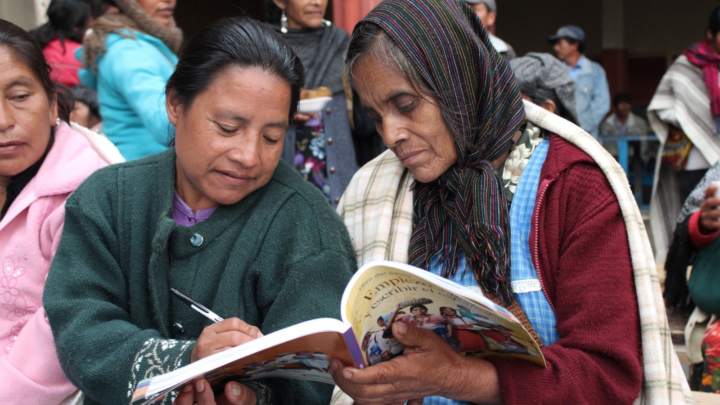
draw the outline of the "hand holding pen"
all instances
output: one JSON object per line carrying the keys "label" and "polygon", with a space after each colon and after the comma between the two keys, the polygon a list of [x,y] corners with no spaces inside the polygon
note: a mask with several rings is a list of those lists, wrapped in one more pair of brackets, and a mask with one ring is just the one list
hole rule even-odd
{"label": "hand holding pen", "polygon": [[197,312],[216,323],[214,323],[204,328],[198,339],[191,353],[191,363],[211,355],[240,345],[256,339],[263,336],[258,328],[248,324],[236,317],[227,319],[224,319],[215,313],[196,301],[173,288],[170,290],[179,298]]}
{"label": "hand holding pen", "polygon": [[[224,319],[203,305],[175,289],[171,287],[171,292],[191,308],[214,323],[204,328],[191,352],[191,363],[195,361],[251,341],[263,336],[258,328],[248,324],[236,317]],[[174,405],[197,404],[215,404],[217,398],[208,382],[204,379],[199,379],[185,385],[179,396],[175,400]],[[256,403],[257,398],[252,390],[246,386],[236,382],[228,382],[224,389],[224,404],[245,404]]]}

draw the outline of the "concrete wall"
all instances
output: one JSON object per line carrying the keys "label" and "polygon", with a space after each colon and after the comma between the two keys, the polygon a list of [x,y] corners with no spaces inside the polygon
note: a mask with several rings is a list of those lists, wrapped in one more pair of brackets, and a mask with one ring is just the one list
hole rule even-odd
{"label": "concrete wall", "polygon": [[35,11],[36,7],[35,0],[0,0],[0,19],[7,20],[27,30],[37,27],[37,16]]}
{"label": "concrete wall", "polygon": [[716,7],[720,5],[720,1],[714,0],[625,0],[626,13],[626,43],[631,56],[676,56],[691,43],[701,40],[704,36],[710,12]]}
{"label": "concrete wall", "polygon": [[555,33],[560,26],[574,24],[582,27],[587,37],[587,55],[594,59],[598,59],[601,54],[602,39],[601,0],[552,0],[538,1],[516,0],[498,0],[498,14],[496,34],[514,47],[519,56],[529,52],[552,52],[552,47],[547,41],[547,37]]}
{"label": "concrete wall", "polygon": [[[703,38],[708,18],[712,9],[720,4],[719,0],[624,0],[622,12],[617,13],[624,24],[624,42],[630,57],[670,57],[678,55],[686,46]],[[531,2],[524,0],[498,0],[498,12],[497,35],[511,43],[520,55],[531,51],[552,52],[545,39],[562,25],[573,24],[581,26],[587,34],[587,55],[595,59],[600,59],[603,35],[603,0],[548,0],[541,2]],[[614,25],[606,22],[605,27]],[[613,16],[611,11],[605,16]],[[606,0],[604,4],[614,3]]]}
{"label": "concrete wall", "polygon": [[182,28],[186,42],[203,27],[211,22],[224,17],[247,15],[254,18],[262,20],[265,18],[265,11],[264,0],[178,0],[175,13],[175,18],[178,26]]}

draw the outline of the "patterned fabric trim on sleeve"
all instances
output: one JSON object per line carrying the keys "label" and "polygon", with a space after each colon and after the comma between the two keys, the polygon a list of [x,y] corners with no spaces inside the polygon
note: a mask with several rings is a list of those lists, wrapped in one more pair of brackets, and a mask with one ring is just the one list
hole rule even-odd
{"label": "patterned fabric trim on sleeve", "polygon": [[[131,373],[131,379],[128,384],[128,398],[131,398],[136,386],[140,381],[175,370],[183,365],[182,360],[187,350],[192,348],[194,341],[183,341],[168,339],[150,339],[143,344],[143,348],[138,352],[133,362]],[[170,404],[174,399],[174,395],[169,395],[160,403],[165,404]]]}

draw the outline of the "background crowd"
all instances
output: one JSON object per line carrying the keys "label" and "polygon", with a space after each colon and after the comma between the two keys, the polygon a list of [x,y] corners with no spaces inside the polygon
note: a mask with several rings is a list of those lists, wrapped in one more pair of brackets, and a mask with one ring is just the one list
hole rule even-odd
{"label": "background crowd", "polygon": [[[387,0],[369,14],[351,35],[326,19],[328,0],[267,0],[264,23],[246,17],[215,22],[190,39],[172,17],[178,0],[50,0],[45,23],[29,32],[0,19],[0,88],[5,93],[0,120],[0,251],[3,261],[0,372],[12,388],[0,393],[0,403],[72,404],[121,403],[139,380],[312,317],[333,316],[345,285],[357,267],[377,258],[404,261],[483,292],[515,314],[542,344],[549,370],[498,358],[465,364],[466,388],[451,390],[413,377],[413,363],[390,377],[402,390],[380,391],[366,385],[374,367],[354,373],[334,363],[335,404],[372,402],[381,394],[400,403],[420,391],[426,404],[512,403],[535,399],[588,402],[600,391],[609,401],[628,402],[641,395],[676,399],[685,395],[668,335],[647,333],[647,324],[668,329],[663,309],[649,316],[645,310],[656,305],[649,269],[664,263],[663,305],[690,315],[685,335],[693,391],[720,392],[720,131],[720,7],[710,11],[705,30],[669,67],[643,117],[626,91],[611,95],[603,66],[585,55],[587,39],[580,22],[547,33],[547,48],[522,55],[493,33],[501,15],[496,0],[417,0],[431,5],[417,8],[406,0]],[[245,384],[229,383],[221,394],[228,403],[278,403],[290,396],[298,403],[328,403],[331,389],[306,382],[263,381]],[[622,159],[619,143],[625,137],[638,142],[631,156],[641,169],[654,174],[649,223],[644,223],[617,159]],[[168,298],[168,283],[234,319],[208,326],[183,305]],[[175,398],[177,404],[214,403],[211,388],[202,379]],[[645,384],[652,372],[663,374],[668,392]],[[438,369],[457,360],[451,351],[435,355]],[[480,397],[468,392],[476,380],[490,381]],[[323,98],[320,108],[303,109],[303,102]],[[645,225],[650,227],[654,252],[646,245]],[[576,373],[580,366],[594,379]]]}

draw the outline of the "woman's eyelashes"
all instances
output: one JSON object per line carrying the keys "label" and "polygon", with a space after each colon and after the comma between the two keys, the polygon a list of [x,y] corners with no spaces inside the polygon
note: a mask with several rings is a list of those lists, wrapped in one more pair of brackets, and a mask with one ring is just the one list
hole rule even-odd
{"label": "woman's eyelashes", "polygon": [[[222,124],[218,122],[213,121],[222,134],[230,136],[236,134],[241,130],[243,126],[229,126],[226,124]],[[267,144],[272,145],[276,145],[280,140],[284,134],[280,135],[264,135],[263,133],[262,137]]]}
{"label": "woman's eyelashes", "polygon": [[235,128],[228,127],[217,122],[215,122],[215,124],[218,128],[219,130],[225,134],[232,134],[236,132],[239,129]]}
{"label": "woman's eyelashes", "polygon": [[25,101],[31,95],[27,93],[22,93],[24,94],[19,94],[11,96],[10,99],[11,101],[20,102]]}
{"label": "woman's eyelashes", "polygon": [[413,102],[406,103],[398,107],[398,111],[403,114],[405,114],[409,113],[413,111],[415,107],[415,101],[411,101]]}
{"label": "woman's eyelashes", "polygon": [[[404,115],[413,112],[416,106],[416,99],[412,99],[414,100],[408,102],[406,101],[401,104],[399,102],[396,108],[399,113]],[[372,111],[368,111],[370,112],[366,112],[370,119],[374,121],[376,125],[382,124],[382,118],[379,113]]]}

